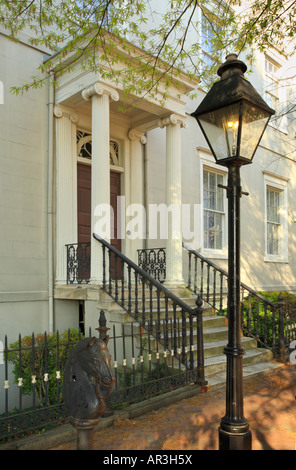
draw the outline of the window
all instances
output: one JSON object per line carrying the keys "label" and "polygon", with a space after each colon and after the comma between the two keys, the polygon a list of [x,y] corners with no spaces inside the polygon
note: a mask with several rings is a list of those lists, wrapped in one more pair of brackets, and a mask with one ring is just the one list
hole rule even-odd
{"label": "window", "polygon": [[203,170],[203,248],[213,250],[222,250],[224,247],[224,234],[225,204],[223,190],[217,186],[219,184],[223,184],[223,174],[217,173],[205,167]]}
{"label": "window", "polygon": [[270,175],[266,171],[264,176],[265,184],[265,261],[288,262],[288,229],[287,206],[287,200],[288,180],[284,178],[280,178]]}
{"label": "window", "polygon": [[272,255],[279,255],[279,244],[280,220],[280,192],[271,188],[267,187],[266,193],[267,207],[267,254]]}
{"label": "window", "polygon": [[203,15],[202,16],[202,55],[205,66],[210,67],[214,64],[214,60],[212,56],[213,52],[213,42],[212,44],[214,32],[213,28],[208,19]]}
{"label": "window", "polygon": [[[290,87],[289,80],[283,76],[283,71],[286,67],[282,67],[283,64],[276,61],[265,55],[264,68],[265,94],[265,99],[269,106],[275,110],[276,114],[271,118],[270,123],[272,126],[287,134],[288,130],[287,110],[289,107],[289,98],[288,96]],[[280,60],[279,56],[277,60]]]}
{"label": "window", "polygon": [[[91,134],[78,129],[77,128],[76,136],[77,152],[77,156],[79,161],[85,163],[87,161],[91,162],[92,154],[92,136]],[[119,143],[113,140],[110,140],[110,163],[111,167],[120,167],[119,158]]]}
{"label": "window", "polygon": [[279,101],[279,82],[277,74],[280,68],[280,66],[273,61],[267,57],[265,57],[265,86],[266,100],[270,107],[276,110],[278,109]]}

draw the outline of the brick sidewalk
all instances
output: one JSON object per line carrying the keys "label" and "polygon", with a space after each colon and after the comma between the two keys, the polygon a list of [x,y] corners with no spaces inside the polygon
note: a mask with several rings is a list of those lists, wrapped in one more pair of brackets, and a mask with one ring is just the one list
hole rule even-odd
{"label": "brick sidewalk", "polygon": [[[223,388],[183,400],[137,418],[131,419],[116,419],[111,427],[96,432],[94,438],[94,450],[210,450],[218,450],[218,429],[221,418],[225,413],[225,386]],[[252,434],[252,450],[296,450],[296,365],[285,365],[267,374],[250,378],[244,381],[244,413],[249,423]],[[76,441],[59,445],[52,450],[76,450]]]}

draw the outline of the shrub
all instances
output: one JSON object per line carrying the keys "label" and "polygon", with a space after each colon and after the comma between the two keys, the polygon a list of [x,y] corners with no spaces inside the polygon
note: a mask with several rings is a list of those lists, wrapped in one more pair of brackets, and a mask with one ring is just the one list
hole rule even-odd
{"label": "shrub", "polygon": [[21,340],[10,344],[8,354],[8,360],[13,363],[13,367],[14,383],[19,384],[19,379],[22,379],[21,391],[23,395],[34,395],[37,399],[40,406],[54,404],[62,400],[62,390],[61,383],[66,362],[70,352],[80,339],[79,332],[73,328],[59,335],[58,333],[48,334],[41,334],[23,337]]}
{"label": "shrub", "polygon": [[[273,347],[275,345],[277,349],[279,345],[279,313],[277,309],[274,310],[260,300],[258,302],[255,296],[251,296],[251,311],[249,311],[249,297],[245,297],[243,302],[244,320],[244,327],[245,331],[258,339],[262,343],[269,347]],[[280,292],[260,292],[259,293],[277,306]],[[282,292],[282,301],[284,305],[295,304],[296,295],[286,292]]]}

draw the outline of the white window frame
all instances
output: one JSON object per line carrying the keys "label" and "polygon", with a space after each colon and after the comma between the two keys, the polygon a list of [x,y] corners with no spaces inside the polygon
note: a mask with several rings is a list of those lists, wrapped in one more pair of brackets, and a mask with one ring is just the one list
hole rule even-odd
{"label": "white window frame", "polygon": [[[211,43],[211,39],[209,42],[208,40],[212,33],[208,31],[207,32],[203,31],[203,22],[204,20],[208,21],[206,16],[199,8],[199,21],[200,49],[199,56],[201,60],[202,65],[201,66],[202,69],[210,69],[215,65],[215,61],[213,55],[213,48]],[[203,78],[201,82],[202,86],[206,87],[211,83],[217,79],[216,70],[207,76],[207,79]],[[219,19],[218,16],[214,22],[218,29],[219,26],[218,23]],[[223,54],[221,51],[220,63],[224,62],[223,61]],[[208,43],[207,45],[204,41],[204,36],[207,36],[206,40]],[[209,31],[210,29],[210,21],[209,23]]]}
{"label": "white window frame", "polygon": [[[265,94],[266,100],[271,108],[274,108],[277,112],[279,105],[280,101],[279,90],[279,83],[278,72],[281,67],[278,63],[269,57],[270,56],[265,55],[264,62],[265,89]],[[271,66],[277,70],[274,72],[270,72],[266,70],[266,65],[268,62]],[[273,91],[273,86],[275,87],[276,91]]]}
{"label": "white window frame", "polygon": [[[264,261],[269,262],[279,262],[288,263],[288,179],[282,177],[278,177],[264,172],[264,205],[265,217],[264,222],[265,244],[265,254]],[[279,224],[279,239],[278,254],[269,254],[267,251],[267,226],[268,222],[267,215],[267,189],[270,189],[279,192],[279,213],[280,217]]]}
{"label": "white window frame", "polygon": [[[202,55],[203,59],[205,56],[205,60],[211,62],[211,66],[212,64],[213,66],[214,60],[212,57],[212,53],[211,34],[211,25],[204,14],[202,12],[201,17],[201,37]],[[207,31],[204,31],[203,27],[204,21],[207,22]],[[205,35],[207,43],[203,40]],[[205,64],[208,65],[210,64]]]}
{"label": "white window frame", "polygon": [[[272,57],[272,54],[265,54],[264,57],[263,71],[264,83],[264,89],[265,87],[264,95],[265,99],[271,108],[275,109],[275,116],[270,119],[269,124],[273,127],[286,134],[288,132],[287,128],[288,124],[287,117],[285,114],[281,117],[277,119],[277,115],[281,115],[282,110],[286,105],[288,100],[287,96],[288,90],[288,80],[284,80],[280,75],[282,74],[282,70],[284,65],[279,57],[275,58]],[[269,63],[277,69],[275,73],[269,72],[266,71],[266,65],[267,61]],[[273,93],[271,89],[268,89],[273,81],[276,85],[277,89],[276,93]]]}
{"label": "white window frame", "polygon": [[228,173],[226,168],[216,163],[214,157],[210,154],[203,150],[199,150],[200,160],[200,199],[201,203],[200,228],[201,254],[205,257],[215,259],[227,259],[228,255],[228,243],[227,204],[226,191],[223,191],[223,207],[224,209],[222,215],[222,248],[218,249],[204,248],[204,214],[203,183],[203,174],[205,169],[212,172],[223,176],[223,184],[227,186],[227,175]]}

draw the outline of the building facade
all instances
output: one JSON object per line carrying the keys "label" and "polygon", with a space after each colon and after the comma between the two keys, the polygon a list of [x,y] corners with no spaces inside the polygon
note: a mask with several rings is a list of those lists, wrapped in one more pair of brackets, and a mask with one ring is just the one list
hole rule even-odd
{"label": "building facade", "polygon": [[[154,99],[141,99],[135,107],[131,106],[137,97],[132,95],[126,102],[122,83],[113,83],[76,65],[71,73],[58,77],[58,87],[45,87],[17,96],[10,93],[10,86],[25,83],[44,59],[44,53],[23,43],[12,43],[1,33],[0,57],[4,99],[0,107],[1,137],[1,233],[0,304],[1,336],[23,334],[97,324],[99,310],[104,304],[101,290],[102,278],[102,252],[100,244],[91,234],[96,233],[104,238],[135,263],[139,263],[139,249],[164,249],[166,262],[165,286],[173,289],[186,287],[187,247],[191,247],[221,267],[227,268],[227,202],[225,193],[216,186],[227,182],[227,168],[216,165],[192,114],[204,95],[203,87],[185,74],[175,76],[178,86],[170,89],[164,106]],[[292,63],[288,64],[279,53],[269,55],[257,54],[254,70],[250,77],[254,86],[278,112],[275,120],[270,123],[251,165],[243,168],[241,173],[243,190],[250,194],[242,198],[242,281],[256,290],[296,290],[296,266],[295,161],[295,147],[293,113],[289,112],[293,102]],[[194,91],[198,93],[192,101],[186,95]],[[203,52],[210,58],[209,48]]]}

